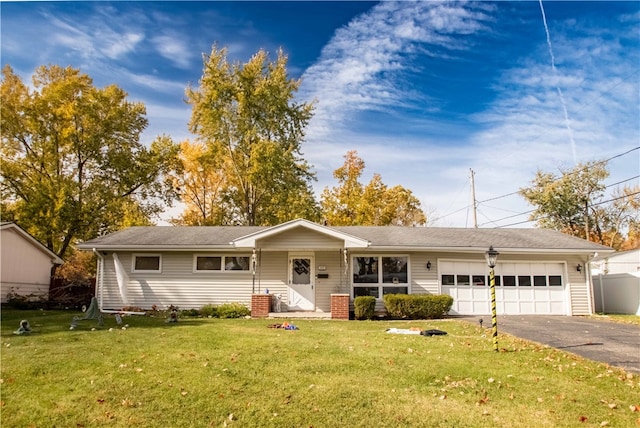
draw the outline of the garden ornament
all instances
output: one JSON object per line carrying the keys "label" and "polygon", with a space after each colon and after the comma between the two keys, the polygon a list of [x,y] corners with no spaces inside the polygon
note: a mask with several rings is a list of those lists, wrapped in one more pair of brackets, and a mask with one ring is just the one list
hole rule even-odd
{"label": "garden ornament", "polygon": [[23,335],[31,333],[31,329],[28,321],[23,319],[20,323],[18,330],[14,331],[14,334],[19,335]]}
{"label": "garden ornament", "polygon": [[104,322],[102,314],[98,306],[98,302],[95,296],[91,298],[91,302],[83,317],[74,316],[71,323],[70,330],[74,330],[78,325],[78,321],[91,320],[98,320],[98,326],[102,327]]}

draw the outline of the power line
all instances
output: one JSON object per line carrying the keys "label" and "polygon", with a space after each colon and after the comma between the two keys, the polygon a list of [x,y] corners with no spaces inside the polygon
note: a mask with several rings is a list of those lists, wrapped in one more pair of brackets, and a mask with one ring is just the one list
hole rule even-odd
{"label": "power line", "polygon": [[[557,179],[557,181],[564,177],[576,174],[594,166],[607,163],[613,160],[626,155],[640,149],[640,145],[621,153],[617,154],[606,159],[592,164],[586,165],[579,170],[568,173]],[[515,195],[520,194],[519,190],[480,201],[475,202],[478,204],[482,204],[491,201],[496,200]],[[461,208],[436,218],[431,221],[438,221],[455,214],[468,209],[473,205],[469,204]],[[611,187],[640,177],[639,175],[608,185],[605,188]],[[506,219],[533,212],[535,210],[531,210],[522,213],[496,220],[493,222],[497,222]],[[481,226],[485,225],[491,222],[486,222],[478,226]],[[520,223],[515,223],[512,225],[526,223],[525,221]]]}
{"label": "power line", "polygon": [[[597,203],[591,204],[591,207],[600,205],[622,199],[632,196],[639,195],[640,191],[624,195],[619,197],[608,199],[610,200],[601,201]],[[500,226],[496,227],[499,228],[508,227],[540,220],[549,216],[541,216],[525,221],[518,222]],[[521,214],[526,214],[532,212],[536,210],[532,210]],[[496,221],[501,221],[510,217],[507,217]],[[514,215],[513,218],[518,215]]]}
{"label": "power line", "polygon": [[[565,174],[564,173],[562,177],[573,175],[586,170],[594,166],[607,163],[614,159],[621,157],[630,153],[637,150],[640,150],[640,145],[627,151],[613,156],[607,159],[583,166],[581,169]],[[478,201],[479,204],[482,203],[514,195],[520,193],[519,191],[515,191],[510,193],[487,199],[482,201]],[[624,181],[628,181],[630,180],[639,177],[637,176],[632,178]]]}
{"label": "power line", "polygon": [[622,180],[618,182],[610,184],[604,187],[606,188],[604,189],[621,184],[625,182],[633,180],[640,177],[640,175],[636,175],[636,176],[629,178],[625,180]]}

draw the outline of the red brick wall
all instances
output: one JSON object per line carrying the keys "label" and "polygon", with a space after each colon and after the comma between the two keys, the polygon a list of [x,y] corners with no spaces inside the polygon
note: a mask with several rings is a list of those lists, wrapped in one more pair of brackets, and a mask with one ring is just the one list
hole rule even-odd
{"label": "red brick wall", "polygon": [[251,318],[263,318],[268,317],[270,311],[271,305],[271,294],[253,294],[251,302]]}
{"label": "red brick wall", "polygon": [[348,294],[331,294],[331,319],[340,319],[349,320],[349,308],[350,298]]}

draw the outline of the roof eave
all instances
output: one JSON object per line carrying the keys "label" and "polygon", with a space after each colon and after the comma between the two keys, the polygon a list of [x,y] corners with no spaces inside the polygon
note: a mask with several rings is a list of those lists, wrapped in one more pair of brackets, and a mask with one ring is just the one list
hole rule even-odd
{"label": "roof eave", "polygon": [[235,248],[229,244],[221,245],[180,246],[178,245],[102,245],[80,244],[76,247],[81,250],[112,251],[186,251],[204,251],[227,250],[231,250]]}
{"label": "roof eave", "polygon": [[365,239],[339,231],[330,227],[321,225],[302,219],[297,219],[244,236],[234,239],[231,243],[234,247],[255,248],[258,240],[266,238],[299,227],[305,228],[343,241],[345,248],[369,248],[370,242]]}
{"label": "roof eave", "polygon": [[[367,250],[374,251],[413,251],[424,252],[428,251],[435,252],[445,252],[472,253],[485,252],[489,248],[477,247],[434,246],[405,246],[401,245],[393,246],[381,246],[371,245]],[[569,253],[574,254],[578,253],[583,254],[606,253],[612,253],[616,251],[612,249],[587,249],[565,248],[526,248],[504,247],[495,247],[496,250],[502,253],[524,253],[547,254],[551,253],[556,254],[565,254]]]}

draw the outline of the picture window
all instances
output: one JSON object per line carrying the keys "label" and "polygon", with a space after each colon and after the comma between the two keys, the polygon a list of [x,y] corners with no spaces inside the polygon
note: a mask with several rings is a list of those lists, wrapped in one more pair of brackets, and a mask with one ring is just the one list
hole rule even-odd
{"label": "picture window", "polygon": [[137,272],[161,272],[161,256],[159,255],[133,254],[133,267],[132,272],[136,273]]}

